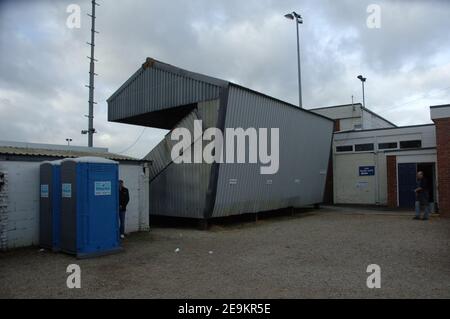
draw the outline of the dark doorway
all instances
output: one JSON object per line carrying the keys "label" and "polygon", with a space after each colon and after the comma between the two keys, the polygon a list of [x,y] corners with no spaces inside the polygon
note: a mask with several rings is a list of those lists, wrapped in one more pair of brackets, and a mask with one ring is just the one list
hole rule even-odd
{"label": "dark doorway", "polygon": [[423,172],[428,184],[429,190],[429,202],[435,202],[435,163],[399,163],[398,166],[398,189],[399,207],[409,208],[413,208],[415,204],[415,194],[414,190],[416,187],[416,174],[419,170]]}
{"label": "dark doorway", "polygon": [[421,171],[424,173],[424,177],[427,181],[429,189],[429,202],[435,202],[434,192],[435,178],[435,164],[433,163],[418,163],[417,166],[417,171]]}
{"label": "dark doorway", "polygon": [[416,187],[416,181],[417,163],[399,163],[398,166],[398,187],[399,203],[399,207],[410,208],[414,207],[415,203],[415,195],[414,190]]}

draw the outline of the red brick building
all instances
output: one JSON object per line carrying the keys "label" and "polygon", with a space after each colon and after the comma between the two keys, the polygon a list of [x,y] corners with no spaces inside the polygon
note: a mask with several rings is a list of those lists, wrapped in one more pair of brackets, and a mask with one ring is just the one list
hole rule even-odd
{"label": "red brick building", "polygon": [[436,126],[436,137],[437,159],[438,180],[439,208],[441,216],[446,217],[450,217],[450,104],[445,105],[430,106],[431,118]]}
{"label": "red brick building", "polygon": [[423,171],[430,187],[430,204],[433,211],[439,212],[442,217],[450,217],[450,104],[430,107],[430,117],[433,122],[429,124],[405,126],[399,127],[360,105],[356,104],[312,109],[316,112],[331,118],[336,122],[333,141],[331,161],[328,169],[327,184],[324,200],[329,203],[344,204],[362,204],[388,206],[393,208],[398,207],[414,210],[416,179],[417,171]]}

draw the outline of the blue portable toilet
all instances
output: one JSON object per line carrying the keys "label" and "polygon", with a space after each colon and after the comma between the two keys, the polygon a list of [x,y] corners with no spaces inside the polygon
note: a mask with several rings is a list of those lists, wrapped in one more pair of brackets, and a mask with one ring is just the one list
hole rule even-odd
{"label": "blue portable toilet", "polygon": [[57,161],[49,161],[43,162],[40,166],[40,188],[39,233],[39,243],[41,247],[58,251],[60,243],[60,220],[61,198],[60,171],[61,160]]}
{"label": "blue portable toilet", "polygon": [[98,157],[81,157],[73,159],[64,159],[61,163],[61,250],[70,254],[74,254],[79,258],[84,258],[112,253],[122,250],[120,246],[118,223],[118,209],[119,205],[118,190],[118,162]]}

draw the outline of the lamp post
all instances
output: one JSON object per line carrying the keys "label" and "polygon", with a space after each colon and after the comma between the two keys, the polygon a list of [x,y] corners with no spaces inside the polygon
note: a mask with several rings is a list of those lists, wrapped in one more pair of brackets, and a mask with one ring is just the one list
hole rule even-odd
{"label": "lamp post", "polygon": [[298,79],[299,99],[299,107],[302,108],[302,101],[301,80],[301,73],[300,58],[300,54],[299,33],[299,24],[302,24],[303,22],[302,16],[295,12],[293,12],[285,15],[285,17],[291,20],[294,20],[296,25],[297,39],[297,49],[298,69]]}
{"label": "lamp post", "polygon": [[364,88],[365,90],[364,86],[366,79],[366,78],[361,75],[358,75],[357,78],[361,81],[362,85],[362,89],[363,101],[363,107],[365,107],[365,93]]}
{"label": "lamp post", "polygon": [[67,144],[69,147],[70,145],[71,140],[72,142],[72,138],[66,138]]}

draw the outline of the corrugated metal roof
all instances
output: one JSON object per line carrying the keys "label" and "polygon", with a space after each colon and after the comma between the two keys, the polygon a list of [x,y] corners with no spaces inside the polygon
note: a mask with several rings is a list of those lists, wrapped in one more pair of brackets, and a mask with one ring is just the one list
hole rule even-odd
{"label": "corrugated metal roof", "polygon": [[[108,107],[108,120],[117,122],[154,127],[159,127],[156,114],[162,112],[167,112],[168,110],[202,102],[214,100],[219,98],[220,89],[232,85],[266,97],[297,109],[303,112],[313,113],[319,116],[324,116],[267,95],[228,81],[223,80],[190,71],[168,64],[161,62],[151,58],[147,58],[145,63],[116,91],[107,99]],[[167,129],[172,129],[172,127],[163,127]],[[166,113],[167,117],[173,115]],[[185,117],[184,113],[179,119]],[[143,117],[150,114],[151,116]]]}
{"label": "corrugated metal roof", "polygon": [[223,86],[228,82],[204,75],[184,70],[168,64],[148,58],[142,67],[136,72],[107,100],[108,104],[108,121],[119,121],[134,124],[142,124],[133,122],[136,116],[152,112],[161,111],[203,101],[213,100],[219,97],[219,88]]}
{"label": "corrugated metal roof", "polygon": [[72,158],[86,156],[90,156],[101,157],[114,160],[121,161],[139,161],[141,160],[131,157],[108,152],[82,151],[67,150],[49,149],[34,148],[22,147],[0,146],[0,155],[30,156],[31,157],[44,157],[67,158]]}

